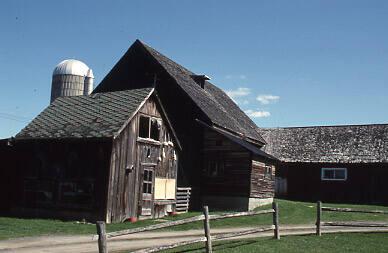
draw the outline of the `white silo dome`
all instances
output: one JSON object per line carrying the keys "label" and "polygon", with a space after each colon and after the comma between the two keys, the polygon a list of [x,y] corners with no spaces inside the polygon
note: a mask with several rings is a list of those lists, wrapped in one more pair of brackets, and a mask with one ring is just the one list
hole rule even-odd
{"label": "white silo dome", "polygon": [[72,75],[88,77],[94,78],[92,70],[84,63],[78,60],[73,59],[69,59],[61,62],[56,66],[53,72],[53,76],[56,75]]}
{"label": "white silo dome", "polygon": [[69,96],[88,95],[92,92],[93,88],[93,81],[94,77],[93,72],[86,64],[80,61],[72,59],[68,59],[61,62],[56,66],[53,72],[52,78],[51,101],[52,102],[58,97]]}

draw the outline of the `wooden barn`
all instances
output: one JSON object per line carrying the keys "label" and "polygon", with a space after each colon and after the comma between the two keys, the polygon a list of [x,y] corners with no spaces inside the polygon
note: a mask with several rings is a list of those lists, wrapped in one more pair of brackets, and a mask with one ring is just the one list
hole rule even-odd
{"label": "wooden barn", "polygon": [[388,204],[388,185],[385,181],[388,177],[388,124],[376,124],[370,125],[327,126],[311,127],[300,127],[265,129],[260,129],[268,144],[262,149],[279,159],[277,174],[280,182],[287,182],[286,193],[289,198],[301,200],[321,200],[327,202],[372,203]]}
{"label": "wooden barn", "polygon": [[206,75],[195,74],[142,42],[137,40],[128,50],[92,93],[100,93],[154,86],[157,91],[180,141],[182,146],[179,162],[178,182],[179,186],[192,188],[191,207],[196,208],[206,203],[212,208],[245,210],[253,208],[263,203],[271,202],[274,195],[274,187],[275,159],[259,149],[266,143],[257,130],[257,126],[252,121],[232,100],[225,92],[211,83]]}
{"label": "wooden barn", "polygon": [[176,187],[178,156],[180,145],[156,92],[153,88],[143,88],[130,90],[102,93],[85,96],[62,97],[58,98],[12,139],[0,141],[2,161],[0,170],[2,178],[2,201],[2,209],[10,211],[14,214],[33,216],[96,220],[105,220],[109,222],[119,222],[128,219],[160,217],[174,211],[176,200]]}

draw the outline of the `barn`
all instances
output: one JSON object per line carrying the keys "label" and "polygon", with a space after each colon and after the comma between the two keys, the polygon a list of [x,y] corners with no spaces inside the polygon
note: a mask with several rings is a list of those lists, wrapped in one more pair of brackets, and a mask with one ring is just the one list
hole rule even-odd
{"label": "barn", "polygon": [[9,197],[8,208],[14,214],[32,216],[95,220],[105,220],[109,222],[118,222],[130,219],[160,217],[174,211],[176,200],[176,185],[179,143],[156,92],[153,88],[145,88],[81,96],[63,97],[58,98],[12,139],[1,142],[2,158],[7,161],[1,169],[3,178],[9,187],[1,194]]}
{"label": "barn", "polygon": [[373,124],[368,125],[323,126],[311,127],[299,127],[264,129],[260,130],[267,143],[263,150],[279,159],[277,174],[278,181],[287,185],[286,194],[288,198],[300,200],[320,200],[328,202],[388,204],[388,186],[386,182],[388,175],[388,124]]}
{"label": "barn", "polygon": [[157,91],[180,141],[182,146],[179,162],[178,181],[179,187],[192,187],[191,208],[198,208],[207,203],[210,208],[247,210],[272,201],[274,196],[274,190],[275,158],[267,154],[260,149],[265,143],[253,121],[239,108],[225,92],[210,82],[208,76],[190,71],[139,40],[136,40],[92,93],[98,93],[148,87],[154,86]]}

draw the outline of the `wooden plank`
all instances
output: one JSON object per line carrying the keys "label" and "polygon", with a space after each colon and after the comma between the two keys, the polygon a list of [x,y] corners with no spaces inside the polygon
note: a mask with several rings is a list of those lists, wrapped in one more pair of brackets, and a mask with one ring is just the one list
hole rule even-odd
{"label": "wooden plank", "polygon": [[317,211],[316,228],[316,234],[317,236],[321,236],[321,227],[322,221],[321,223],[322,217],[322,203],[323,202],[319,201],[317,203]]}
{"label": "wooden plank", "polygon": [[388,223],[381,223],[375,222],[377,223],[371,222],[322,222],[320,223],[324,226],[337,226],[354,227],[388,227]]}
{"label": "wooden plank", "polygon": [[274,209],[265,209],[267,210],[251,211],[235,213],[228,213],[216,215],[209,215],[210,220],[216,220],[221,219],[238,217],[249,216],[264,214],[273,213],[274,211]]}
{"label": "wooden plank", "polygon": [[214,240],[220,240],[229,238],[234,237],[246,235],[256,233],[270,231],[274,230],[275,226],[273,225],[272,225],[268,227],[256,228],[242,231],[229,233],[221,234],[214,235],[212,238]]}
{"label": "wooden plank", "polygon": [[205,217],[204,222],[204,229],[206,240],[206,253],[212,253],[212,245],[210,229],[209,215],[208,206],[204,206],[203,208],[203,212]]}
{"label": "wooden plank", "polygon": [[97,221],[96,226],[97,226],[98,240],[98,245],[99,253],[108,253],[106,239],[107,239],[106,236],[105,222],[99,221]]}
{"label": "wooden plank", "polygon": [[176,243],[159,246],[143,249],[131,252],[134,253],[147,253],[158,252],[164,250],[171,249],[192,244],[206,241],[206,237],[200,237],[202,238],[194,239],[189,241],[185,241]]}
{"label": "wooden plank", "polygon": [[[109,238],[130,234],[137,233],[141,232],[154,230],[163,228],[175,226],[194,222],[196,221],[200,221],[204,219],[204,215],[200,215],[198,216],[192,217],[180,220],[168,222],[152,225],[145,227],[136,228],[112,232],[106,234],[107,238]],[[96,240],[98,237],[94,235],[92,240]]]}
{"label": "wooden plank", "polygon": [[352,212],[363,213],[380,214],[388,214],[388,211],[378,210],[366,210],[358,209],[348,208],[344,208],[326,207],[322,207],[322,211],[342,212]]}
{"label": "wooden plank", "polygon": [[273,217],[273,223],[275,228],[274,231],[274,238],[278,240],[280,239],[279,228],[279,218],[278,205],[275,201],[274,203],[273,201],[272,206],[274,210]]}

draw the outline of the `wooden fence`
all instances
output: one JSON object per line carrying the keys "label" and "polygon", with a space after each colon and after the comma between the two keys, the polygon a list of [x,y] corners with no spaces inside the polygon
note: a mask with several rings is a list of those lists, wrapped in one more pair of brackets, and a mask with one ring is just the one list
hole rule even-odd
{"label": "wooden fence", "polygon": [[191,188],[189,187],[177,187],[177,191],[176,195],[177,200],[176,207],[176,212],[179,213],[183,213],[188,212],[190,199],[191,193]]}
{"label": "wooden fence", "polygon": [[[205,237],[201,237],[196,239],[184,241],[166,245],[163,245],[135,251],[137,253],[146,253],[157,252],[163,250],[170,249],[200,242],[205,242],[206,252],[212,252],[212,241],[225,239],[245,235],[273,230],[274,238],[280,239],[279,228],[279,216],[278,205],[274,201],[272,209],[234,213],[216,214],[210,215],[206,205],[203,209],[203,215],[188,218],[144,227],[136,228],[113,232],[106,233],[104,222],[97,222],[97,235],[93,236],[93,240],[98,240],[99,253],[108,253],[107,240],[109,238],[153,230],[175,226],[200,221],[204,222],[203,226]],[[274,214],[272,216],[273,225],[266,227],[254,228],[242,231],[229,233],[219,234],[211,236],[210,220],[216,220],[230,218],[266,214],[270,213]]]}
{"label": "wooden fence", "polygon": [[322,219],[322,213],[323,211],[328,212],[347,212],[358,213],[381,214],[388,214],[388,211],[376,210],[366,210],[347,208],[324,207],[322,206],[322,202],[318,200],[317,205],[317,210],[316,231],[316,235],[321,236],[322,232],[322,226],[326,226],[359,227],[388,227],[388,223],[376,222],[353,221],[339,221],[335,222],[333,221],[329,221],[323,222]]}

